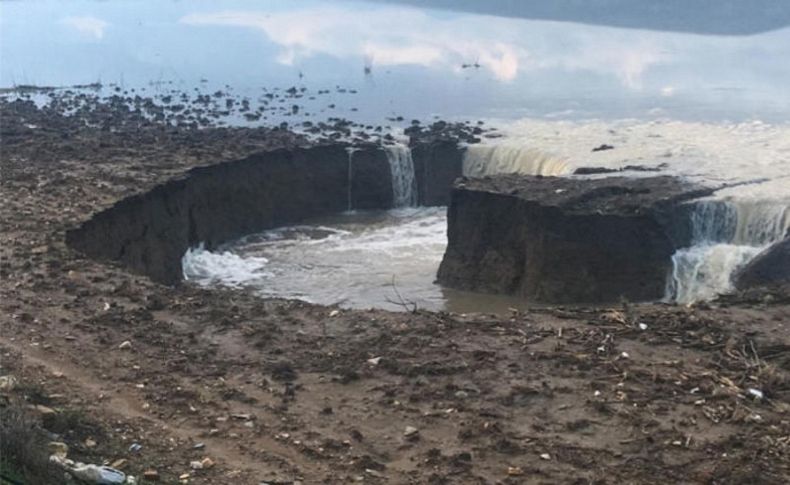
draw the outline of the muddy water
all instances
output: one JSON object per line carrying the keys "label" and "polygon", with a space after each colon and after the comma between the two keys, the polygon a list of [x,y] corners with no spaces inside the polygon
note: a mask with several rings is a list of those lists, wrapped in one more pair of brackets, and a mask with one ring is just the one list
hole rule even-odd
{"label": "muddy water", "polygon": [[221,285],[253,288],[262,296],[292,298],[323,304],[334,304],[354,308],[383,308],[402,311],[414,308],[460,312],[482,312],[505,313],[510,307],[522,308],[524,304],[512,298],[463,292],[443,288],[433,282],[446,246],[446,207],[434,208],[410,208],[370,212],[350,212],[296,226],[281,228],[250,236],[211,253],[198,248],[190,251],[184,256],[184,270],[187,280],[203,285]]}

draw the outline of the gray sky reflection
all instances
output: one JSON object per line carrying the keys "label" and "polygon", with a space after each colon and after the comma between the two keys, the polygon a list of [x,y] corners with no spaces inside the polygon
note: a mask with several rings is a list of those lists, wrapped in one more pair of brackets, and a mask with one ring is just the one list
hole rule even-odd
{"label": "gray sky reflection", "polygon": [[786,82],[790,75],[790,28],[739,37],[642,30],[424,9],[388,2],[251,1],[235,0],[175,2],[98,2],[78,0],[66,3],[54,1],[6,2],[0,5],[0,84],[74,85],[98,81],[139,87],[156,81],[171,81],[181,89],[201,86],[201,78],[210,81],[208,87],[228,85],[250,93],[263,87],[301,85],[317,90],[342,86],[359,92],[350,102],[359,108],[358,117],[372,119],[395,114],[417,117],[439,114],[443,116],[518,117],[522,116],[599,117],[761,118],[785,121],[790,103]]}

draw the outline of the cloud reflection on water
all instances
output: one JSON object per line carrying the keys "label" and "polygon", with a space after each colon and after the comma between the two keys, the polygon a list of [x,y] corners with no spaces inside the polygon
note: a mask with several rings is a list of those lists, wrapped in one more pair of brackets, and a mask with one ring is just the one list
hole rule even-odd
{"label": "cloud reflection on water", "polygon": [[191,14],[182,18],[181,22],[191,25],[224,25],[256,28],[264,32],[268,38],[282,47],[277,59],[283,64],[292,65],[298,60],[322,54],[340,58],[364,58],[379,66],[416,65],[427,67],[442,67],[457,70],[462,64],[475,62],[490,70],[497,79],[508,82],[516,78],[519,59],[527,53],[516,45],[498,41],[482,32],[477,39],[470,40],[469,36],[473,31],[464,28],[464,36],[459,38],[457,29],[463,27],[458,21],[433,19],[419,10],[385,8],[372,11],[354,12],[340,8],[317,8],[273,13],[232,11],[203,14]]}
{"label": "cloud reflection on water", "polygon": [[72,28],[80,33],[90,36],[97,40],[101,40],[104,36],[106,28],[109,26],[109,23],[101,19],[91,16],[69,16],[61,19],[61,23]]}
{"label": "cloud reflection on water", "polygon": [[790,104],[786,83],[790,76],[790,28],[737,37],[642,30],[425,9],[407,6],[344,0],[193,0],[189,2],[58,0],[30,0],[26,2],[4,2],[0,38],[0,84],[70,85],[101,80],[131,87],[173,81],[180,89],[209,88],[201,80],[208,79],[212,90],[229,86],[252,97],[262,87],[289,87],[296,84],[315,91],[340,86],[356,93],[353,104],[337,100],[321,102],[354,109],[355,116],[375,122],[385,115],[518,117],[525,116],[593,117],[679,116],[689,118],[786,119]]}
{"label": "cloud reflection on water", "polygon": [[[565,25],[554,22],[530,21],[467,14],[437,17],[417,9],[385,7],[357,12],[341,7],[323,7],[279,12],[239,11],[188,14],[179,21],[188,25],[216,25],[252,28],[262,31],[267,38],[282,47],[276,59],[282,64],[293,65],[298,61],[322,54],[342,59],[365,58],[380,66],[414,65],[452,71],[458,74],[477,65],[491,72],[495,79],[506,82],[516,80],[520,72],[554,69],[570,71],[589,70],[616,76],[626,88],[636,89],[640,87],[642,74],[651,66],[669,60],[652,38],[652,34],[640,37],[617,29]],[[631,37],[630,42],[623,42],[624,37]]]}

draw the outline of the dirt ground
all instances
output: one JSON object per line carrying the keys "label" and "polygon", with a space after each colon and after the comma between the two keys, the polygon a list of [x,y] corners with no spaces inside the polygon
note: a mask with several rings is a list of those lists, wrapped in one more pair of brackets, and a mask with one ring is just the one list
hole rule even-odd
{"label": "dirt ground", "polygon": [[[788,483],[790,468],[790,291],[757,292],[692,307],[623,304],[612,308],[538,308],[505,316],[344,310],[290,301],[264,300],[242,291],[209,291],[188,286],[165,287],[113,265],[88,260],[64,246],[64,231],[120,198],[145,189],[192,166],[238,157],[263,148],[304,142],[286,131],[212,128],[184,130],[149,126],[113,131],[25,106],[2,104],[0,222],[0,376],[14,375],[17,385],[4,391],[4,402],[36,408],[50,434],[70,445],[70,455],[94,463],[122,462],[125,471],[138,476],[155,469],[164,483],[224,484],[299,483]],[[196,470],[189,463],[209,457],[215,465]]]}

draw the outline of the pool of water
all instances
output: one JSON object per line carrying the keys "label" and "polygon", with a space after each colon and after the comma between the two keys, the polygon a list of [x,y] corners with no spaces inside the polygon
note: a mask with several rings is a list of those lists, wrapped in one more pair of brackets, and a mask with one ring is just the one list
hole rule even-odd
{"label": "pool of water", "polygon": [[510,297],[477,294],[444,288],[433,282],[446,246],[446,207],[406,208],[387,211],[349,212],[295,226],[281,228],[249,236],[212,252],[197,248],[188,251],[183,261],[186,280],[206,286],[218,285],[252,288],[262,296],[300,299],[316,303],[355,308],[383,308],[399,311],[415,309],[442,310],[462,313],[476,311],[507,312],[509,308],[525,308],[525,303]]}

